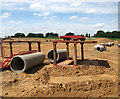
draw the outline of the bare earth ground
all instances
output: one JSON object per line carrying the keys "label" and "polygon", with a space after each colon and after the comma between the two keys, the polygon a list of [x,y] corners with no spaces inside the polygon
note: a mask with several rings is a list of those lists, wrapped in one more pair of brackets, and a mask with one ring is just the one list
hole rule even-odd
{"label": "bare earth ground", "polygon": [[[109,47],[107,47],[107,51],[101,52],[96,51],[94,48],[95,43],[91,44],[84,44],[85,59],[87,60],[83,61],[77,61],[82,66],[71,67],[67,67],[59,66],[55,67],[51,64],[47,58],[47,52],[54,47],[50,41],[46,42],[45,43],[45,39],[29,39],[25,38],[27,39],[16,39],[19,40],[38,40],[42,41],[41,48],[43,53],[45,54],[46,58],[44,62],[38,66],[32,68],[24,73],[17,74],[13,72],[10,70],[4,70],[1,77],[2,79],[2,96],[5,97],[117,97],[119,96],[118,91],[118,48],[116,45],[119,42],[115,41],[115,46]],[[14,55],[16,52],[16,54],[21,51],[28,51],[28,44],[22,43],[24,44],[15,44],[13,45],[13,49]],[[3,57],[8,57],[10,55],[9,46],[8,44],[3,44],[3,46],[5,50],[5,56]],[[99,42],[97,43],[106,43],[106,41],[111,41],[111,40],[103,38],[102,38],[95,39]],[[70,57],[72,57],[73,59],[74,53],[73,47],[74,48],[73,44],[70,44]],[[78,51],[77,49],[78,59],[80,60],[81,58],[80,44],[77,45]],[[58,50],[59,49],[65,49],[65,44],[59,43],[57,45]],[[37,44],[33,43],[35,44],[32,44],[32,49],[37,49]]]}

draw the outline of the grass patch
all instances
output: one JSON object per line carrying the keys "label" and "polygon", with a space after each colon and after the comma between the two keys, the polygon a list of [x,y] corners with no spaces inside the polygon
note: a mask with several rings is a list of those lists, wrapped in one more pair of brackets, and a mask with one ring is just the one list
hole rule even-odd
{"label": "grass patch", "polygon": [[120,41],[120,38],[108,38],[108,39]]}
{"label": "grass patch", "polygon": [[61,39],[58,37],[46,37],[42,38],[38,37],[26,37],[26,38],[39,39]]}
{"label": "grass patch", "polygon": [[96,40],[96,38],[94,37],[89,37],[91,38],[86,38],[86,40]]}
{"label": "grass patch", "polygon": [[113,38],[101,37],[93,37],[96,38],[107,38],[108,39],[120,41],[120,38]]}

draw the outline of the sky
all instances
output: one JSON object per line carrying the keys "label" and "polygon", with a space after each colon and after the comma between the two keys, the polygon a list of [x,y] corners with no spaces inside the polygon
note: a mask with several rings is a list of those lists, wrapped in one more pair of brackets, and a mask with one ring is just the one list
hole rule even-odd
{"label": "sky", "polygon": [[85,1],[79,0],[52,0],[4,0],[0,2],[0,37],[10,36],[15,34],[16,33],[23,33],[26,35],[29,33],[41,33],[45,34],[48,32],[52,32],[57,33],[60,35],[66,35],[64,34],[68,32],[72,32],[77,35],[89,33],[93,35],[99,30],[107,31],[111,31],[118,30],[118,2],[117,0],[113,1],[104,0],[101,2],[93,1],[89,2],[84,0]]}

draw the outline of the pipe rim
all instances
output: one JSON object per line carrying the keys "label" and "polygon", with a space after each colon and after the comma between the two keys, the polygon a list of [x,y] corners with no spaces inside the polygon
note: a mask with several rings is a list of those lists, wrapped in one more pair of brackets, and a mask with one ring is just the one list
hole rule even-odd
{"label": "pipe rim", "polygon": [[[49,58],[49,53],[54,51],[52,50],[54,49],[52,49],[48,51],[47,56],[51,63],[52,62],[53,64],[54,60],[54,59]],[[56,51],[57,56],[56,61],[60,60],[59,59],[59,53]]]}
{"label": "pipe rim", "polygon": [[[10,69],[16,73],[21,73],[25,71],[26,67],[26,62],[25,61],[21,56],[17,55],[18,56],[14,56],[11,60],[10,65]],[[14,68],[13,70],[12,62],[13,62],[15,58],[19,58],[24,62],[24,66],[21,70],[17,70],[17,72]]]}

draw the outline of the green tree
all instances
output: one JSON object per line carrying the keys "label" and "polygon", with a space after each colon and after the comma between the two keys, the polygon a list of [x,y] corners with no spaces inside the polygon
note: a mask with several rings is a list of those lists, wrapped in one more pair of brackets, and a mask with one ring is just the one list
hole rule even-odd
{"label": "green tree", "polygon": [[119,38],[120,36],[118,35],[120,35],[118,31],[112,31],[111,37],[114,38]]}
{"label": "green tree", "polygon": [[90,37],[90,34],[87,36]]}
{"label": "green tree", "polygon": [[16,37],[25,37],[25,34],[23,33],[17,33],[13,36]]}
{"label": "green tree", "polygon": [[34,33],[30,33],[26,36],[29,37],[43,37],[45,36],[41,33],[34,34],[36,33]]}
{"label": "green tree", "polygon": [[103,37],[104,33],[104,31],[100,30],[98,32],[97,30],[96,37]]}
{"label": "green tree", "polygon": [[69,35],[76,35],[74,33],[70,32],[69,32],[65,34],[66,36]]}
{"label": "green tree", "polygon": [[88,37],[88,33],[86,33],[85,37]]}
{"label": "green tree", "polygon": [[107,37],[111,38],[112,37],[112,33],[108,31],[104,33],[103,37]]}
{"label": "green tree", "polygon": [[46,37],[58,37],[59,36],[58,33],[52,33],[54,32],[48,33],[50,32],[46,33]]}

